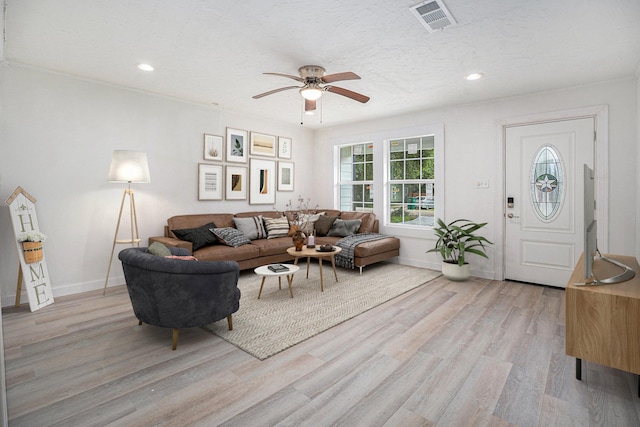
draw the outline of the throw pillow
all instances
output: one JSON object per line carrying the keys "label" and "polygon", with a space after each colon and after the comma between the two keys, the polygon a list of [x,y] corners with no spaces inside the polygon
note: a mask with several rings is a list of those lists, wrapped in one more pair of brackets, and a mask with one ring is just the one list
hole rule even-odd
{"label": "throw pillow", "polygon": [[154,242],[148,247],[147,252],[154,255],[163,257],[172,255],[170,250],[163,244],[159,242]]}
{"label": "throw pillow", "polygon": [[240,218],[233,218],[234,222],[237,229],[244,233],[250,240],[263,239],[267,237],[267,234],[264,228],[263,221],[263,217],[260,215],[254,217]]}
{"label": "throw pillow", "polygon": [[289,229],[289,223],[286,217],[282,216],[281,218],[264,218],[264,221],[267,233],[267,239],[271,239],[279,237],[286,237],[288,233]]}
{"label": "throw pillow", "polygon": [[315,223],[315,231],[317,236],[326,236],[333,225],[337,217],[333,217],[324,215],[321,215]]}
{"label": "throw pillow", "polygon": [[359,228],[361,224],[362,220],[360,219],[352,220],[348,220],[336,219],[333,224],[333,225],[326,236],[331,236],[344,237],[355,234]]}
{"label": "throw pillow", "polygon": [[314,214],[305,214],[301,215],[300,220],[300,224],[302,224],[301,230],[307,235],[311,235],[314,229],[314,225],[322,214],[323,217],[324,212],[320,213]]}
{"label": "throw pillow", "polygon": [[235,228],[229,227],[222,228],[213,228],[210,230],[218,239],[222,243],[228,246],[237,247],[242,245],[251,243],[250,239],[243,233],[239,230]]}
{"label": "throw pillow", "polygon": [[191,242],[192,244],[192,251],[195,251],[203,247],[219,243],[215,236],[211,233],[210,229],[217,227],[211,222],[200,227],[189,229],[171,230],[179,239]]}

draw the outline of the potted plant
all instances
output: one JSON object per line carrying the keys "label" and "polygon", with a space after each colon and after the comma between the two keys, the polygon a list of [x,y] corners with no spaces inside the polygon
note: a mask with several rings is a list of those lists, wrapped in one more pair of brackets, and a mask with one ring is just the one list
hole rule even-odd
{"label": "potted plant", "polygon": [[434,231],[438,236],[435,247],[426,252],[439,252],[442,258],[442,271],[444,276],[451,280],[467,280],[470,276],[470,268],[465,256],[468,254],[475,254],[487,258],[486,249],[485,245],[493,244],[484,237],[474,233],[488,223],[475,223],[465,219],[459,219],[447,224],[438,218],[436,227],[434,227]]}
{"label": "potted plant", "polygon": [[24,255],[26,263],[32,263],[40,261],[43,257],[42,246],[42,242],[48,239],[46,235],[38,231],[31,231],[29,232],[23,232],[18,235],[17,241],[22,243]]}

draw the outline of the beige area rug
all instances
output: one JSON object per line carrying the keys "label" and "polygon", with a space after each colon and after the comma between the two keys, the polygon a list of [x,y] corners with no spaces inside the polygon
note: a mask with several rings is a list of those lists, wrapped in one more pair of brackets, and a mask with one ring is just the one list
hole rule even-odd
{"label": "beige area rug", "polygon": [[278,290],[278,277],[267,277],[260,300],[257,299],[261,278],[252,272],[242,272],[238,285],[242,293],[239,311],[233,314],[233,331],[228,330],[226,319],[203,327],[261,360],[265,359],[364,312],[438,277],[441,273],[437,271],[388,263],[379,263],[366,267],[360,276],[359,270],[337,269],[339,282],[335,281],[330,265],[323,264],[324,292],[320,291],[319,271],[317,261],[312,260],[308,279],[306,279],[306,263],[301,263],[300,270],[294,275],[293,286],[294,299],[290,297],[286,279],[282,277],[282,289]]}

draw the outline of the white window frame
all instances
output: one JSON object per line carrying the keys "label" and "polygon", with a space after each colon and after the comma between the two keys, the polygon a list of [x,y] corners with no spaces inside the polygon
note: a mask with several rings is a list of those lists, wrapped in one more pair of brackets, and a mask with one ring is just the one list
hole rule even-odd
{"label": "white window frame", "polygon": [[[444,212],[445,199],[444,188],[444,125],[433,125],[429,126],[421,127],[419,132],[405,132],[398,130],[387,133],[383,146],[384,150],[384,226],[386,230],[400,236],[415,237],[418,230],[430,233],[433,228],[432,226],[401,223],[391,223],[390,219],[391,215],[391,203],[390,156],[390,142],[394,140],[403,139],[408,139],[433,135],[434,141],[434,203],[435,207],[434,212],[434,218],[444,218]],[[419,182],[419,180],[406,180],[407,183]],[[389,135],[393,132],[393,136]]]}
{"label": "white window frame", "polygon": [[[344,186],[354,186],[367,185],[371,186],[371,198],[375,200],[374,192],[375,190],[375,180],[373,168],[375,163],[375,149],[372,141],[366,141],[344,144],[335,146],[336,151],[337,177],[337,184],[336,188],[337,194],[337,205],[339,210],[346,210],[351,211],[353,208],[353,199],[349,203],[350,209],[345,209],[343,205],[343,201],[341,197],[341,188]],[[357,146],[365,146],[365,160],[364,164],[370,164],[372,179],[359,181],[355,180],[342,180],[342,168],[346,166],[342,163],[341,152],[344,147],[355,147]],[[366,161],[366,148],[371,148],[373,157],[371,162]],[[375,207],[367,208],[363,206],[359,209],[356,208],[357,211],[362,211],[373,212]],[[353,170],[353,163],[349,163],[346,167],[349,167],[351,173]],[[362,203],[363,205],[366,203],[363,199]]]}

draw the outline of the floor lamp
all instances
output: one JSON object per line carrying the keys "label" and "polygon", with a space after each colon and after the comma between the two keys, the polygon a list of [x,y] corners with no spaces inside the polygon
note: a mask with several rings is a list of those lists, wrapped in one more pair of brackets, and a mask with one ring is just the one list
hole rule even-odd
{"label": "floor lamp", "polygon": [[[130,244],[139,246],[141,240],[139,237],[135,204],[134,193],[131,187],[131,183],[150,183],[150,177],[146,153],[142,152],[126,150],[114,150],[108,176],[108,182],[126,182],[128,185],[123,194],[109,262],[103,293],[105,296],[116,244]],[[126,197],[129,196],[129,211],[130,217],[131,235],[130,239],[118,239],[118,234]]]}

